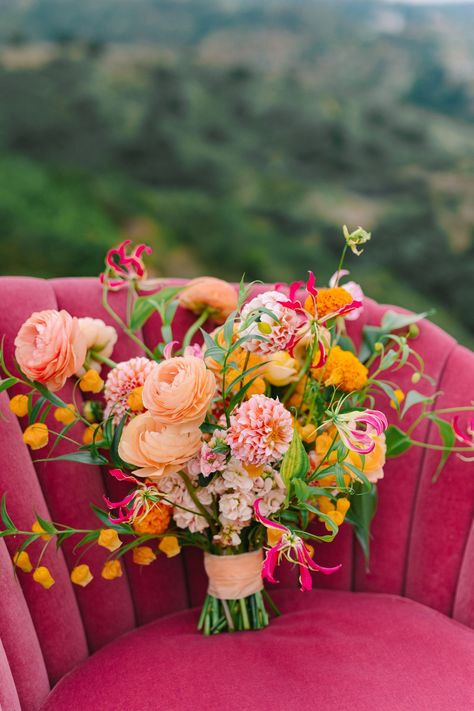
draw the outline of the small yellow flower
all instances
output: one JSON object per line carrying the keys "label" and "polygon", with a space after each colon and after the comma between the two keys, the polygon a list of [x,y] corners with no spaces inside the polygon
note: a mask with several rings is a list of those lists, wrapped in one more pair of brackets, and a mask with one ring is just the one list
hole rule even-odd
{"label": "small yellow flower", "polygon": [[[318,507],[322,513],[323,513],[333,520],[336,525],[339,526],[344,522],[346,514],[350,506],[350,501],[345,497],[338,498],[335,506],[328,497],[318,497]],[[325,526],[328,531],[332,530],[330,524],[325,521]]]}
{"label": "small yellow flower", "polygon": [[79,386],[82,391],[85,392],[97,393],[101,392],[104,386],[104,381],[96,370],[90,369],[82,376],[79,382]]}
{"label": "small yellow flower", "polygon": [[73,583],[79,586],[84,587],[88,585],[92,581],[93,577],[90,570],[89,566],[85,564],[81,564],[73,568],[70,574],[70,578]]}
{"label": "small yellow flower", "polygon": [[143,390],[143,386],[141,386],[133,389],[130,393],[127,399],[127,403],[130,409],[134,412],[140,412],[144,410],[143,397],[142,399]]}
{"label": "small yellow flower", "polygon": [[84,430],[82,440],[85,445],[90,445],[93,441],[97,442],[103,439],[103,431],[98,423],[94,423]]}
{"label": "small yellow flower", "polygon": [[112,552],[118,549],[122,544],[117,532],[113,529],[103,529],[100,533],[97,541],[99,545],[107,549]]}
{"label": "small yellow flower", "polygon": [[27,415],[28,411],[28,397],[22,394],[18,394],[11,399],[9,403],[10,410],[18,417],[23,417]]}
{"label": "small yellow flower", "polygon": [[280,540],[284,532],[282,530],[275,528],[267,528],[267,541],[268,545],[272,547],[276,545]]}
{"label": "small yellow flower", "polygon": [[[396,389],[394,392],[396,399],[399,405],[405,398],[405,393],[400,389]],[[390,401],[390,405],[393,409],[397,409],[397,405],[396,405],[395,401],[391,400]]]}
{"label": "small yellow flower", "polygon": [[148,546],[139,546],[133,549],[133,563],[140,565],[149,565],[156,560],[156,556],[152,549]]}
{"label": "small yellow flower", "polygon": [[304,425],[306,426],[301,427],[299,431],[302,439],[306,443],[311,443],[315,441],[317,436],[317,429],[315,425],[309,424]]}
{"label": "small yellow flower", "polygon": [[23,434],[23,441],[33,450],[41,449],[47,445],[49,437],[47,425],[43,423],[34,423],[26,428]]}
{"label": "small yellow flower", "polygon": [[42,586],[46,589],[50,588],[54,585],[55,581],[51,575],[47,567],[43,566],[40,566],[34,570],[33,575],[33,579]]}
{"label": "small yellow flower", "polygon": [[158,547],[161,552],[162,552],[169,558],[173,557],[179,554],[181,550],[178,540],[177,536],[165,536],[161,541]]}
{"label": "small yellow flower", "polygon": [[13,557],[13,562],[16,567],[20,568],[23,572],[28,573],[32,572],[33,567],[28,554],[25,550],[21,552],[16,552]]}
{"label": "small yellow flower", "polygon": [[118,560],[110,560],[105,562],[101,574],[102,578],[108,580],[112,580],[116,578],[121,577],[123,573],[120,561]]}
{"label": "small yellow flower", "polygon": [[37,520],[35,520],[32,525],[31,528],[32,532],[41,534],[41,536],[40,536],[42,540],[47,541],[51,539],[51,535],[46,532],[45,531]]}
{"label": "small yellow flower", "polygon": [[298,370],[298,362],[286,351],[281,351],[270,355],[269,360],[264,367],[264,378],[271,384],[277,386],[284,386],[295,380]]}
{"label": "small yellow flower", "polygon": [[73,404],[69,404],[65,407],[58,407],[54,412],[54,418],[59,422],[65,425],[71,424],[75,421],[77,417],[77,413]]}

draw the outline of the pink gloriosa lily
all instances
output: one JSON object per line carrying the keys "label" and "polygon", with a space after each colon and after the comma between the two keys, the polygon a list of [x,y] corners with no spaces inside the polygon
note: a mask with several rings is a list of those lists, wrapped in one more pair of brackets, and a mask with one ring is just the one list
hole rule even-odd
{"label": "pink gloriosa lily", "polygon": [[145,244],[141,244],[136,247],[127,255],[127,249],[131,243],[131,240],[124,240],[119,246],[108,251],[105,259],[106,265],[106,271],[100,275],[100,280],[102,284],[106,284],[111,290],[119,290],[129,282],[145,278],[146,274],[144,263],[141,257],[143,253],[148,254],[152,253],[151,248]]}
{"label": "pink gloriosa lily", "polygon": [[117,524],[124,523],[131,523],[134,521],[143,519],[153,507],[159,497],[159,493],[155,486],[150,486],[140,481],[133,476],[125,474],[119,469],[111,469],[108,473],[119,481],[130,481],[136,484],[137,488],[130,493],[121,500],[116,502],[111,502],[105,495],[103,498],[109,510],[118,510],[118,516],[114,517],[109,513],[109,520],[113,523]]}
{"label": "pink gloriosa lily", "polygon": [[[368,409],[364,411],[355,411],[348,413],[327,413],[332,419],[343,444],[349,449],[359,454],[364,455],[371,453],[375,447],[375,442],[371,436],[371,432],[380,436],[388,426],[388,422],[384,413],[380,411]],[[363,429],[359,429],[362,424]]]}
{"label": "pink gloriosa lily", "polygon": [[459,417],[454,417],[452,425],[456,439],[464,445],[473,449],[473,456],[467,456],[460,454],[456,455],[462,460],[468,462],[474,462],[474,418],[470,418],[464,433],[459,424]]}
{"label": "pink gloriosa lily", "polygon": [[267,528],[273,528],[281,531],[282,535],[278,543],[267,551],[262,570],[262,577],[270,582],[275,583],[279,582],[274,577],[274,572],[276,565],[278,565],[283,557],[299,566],[299,580],[302,591],[307,591],[312,589],[312,579],[310,571],[317,572],[321,572],[325,574],[332,574],[341,568],[341,564],[334,567],[329,568],[321,566],[313,561],[303,540],[284,525],[273,521],[263,516],[260,512],[260,503],[261,499],[257,499],[254,504],[255,515],[257,520]]}

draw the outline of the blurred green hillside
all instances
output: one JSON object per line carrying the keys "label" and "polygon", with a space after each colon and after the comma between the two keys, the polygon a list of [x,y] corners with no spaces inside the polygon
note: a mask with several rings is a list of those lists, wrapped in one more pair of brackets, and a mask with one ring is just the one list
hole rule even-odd
{"label": "blurred green hillside", "polygon": [[153,268],[156,274],[187,276],[210,273],[237,280],[241,274],[268,281],[298,279],[311,267],[323,284],[335,268],[342,241],[341,224],[373,230],[373,239],[360,259],[352,258],[348,266],[370,296],[417,309],[436,306],[436,321],[466,344],[474,344],[474,109],[474,6],[412,7],[375,2],[291,0],[0,0],[0,262],[4,274],[25,273],[43,276],[94,274],[100,271],[105,250],[125,236],[146,241],[154,246]]}

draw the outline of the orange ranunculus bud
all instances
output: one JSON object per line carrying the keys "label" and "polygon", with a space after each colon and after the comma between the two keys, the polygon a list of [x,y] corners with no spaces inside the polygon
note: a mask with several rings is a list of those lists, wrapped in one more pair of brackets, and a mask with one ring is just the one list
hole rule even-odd
{"label": "orange ranunculus bud", "polygon": [[149,565],[156,560],[156,556],[152,549],[148,546],[139,546],[133,549],[133,562],[139,565]]}
{"label": "orange ranunculus bud", "polygon": [[101,574],[102,578],[108,580],[112,580],[116,578],[121,577],[123,573],[120,561],[115,559],[116,560],[112,560],[106,561],[103,567]]}
{"label": "orange ranunculus bud", "polygon": [[82,440],[85,445],[90,445],[93,441],[98,442],[103,438],[103,433],[102,429],[99,424],[95,423],[84,430]]}
{"label": "orange ranunculus bud", "polygon": [[179,554],[181,550],[177,536],[165,536],[161,541],[158,547],[161,552],[162,552],[169,558],[173,557]]}
{"label": "orange ranunculus bud", "polygon": [[28,573],[32,571],[33,567],[30,560],[29,555],[25,550],[21,552],[16,552],[13,557],[13,562],[16,567],[20,568],[23,572]]}
{"label": "orange ranunculus bud", "polygon": [[70,578],[73,583],[82,587],[86,586],[92,581],[93,577],[90,570],[89,566],[85,564],[81,564],[75,567],[74,567],[70,574]]}
{"label": "orange ranunculus bud", "polygon": [[32,532],[41,534],[41,536],[40,536],[42,540],[47,541],[51,539],[51,534],[48,534],[42,527],[40,523],[36,520],[32,524],[31,528]]}
{"label": "orange ranunculus bud", "polygon": [[107,549],[112,552],[118,549],[122,544],[117,532],[113,529],[108,528],[101,530],[97,541],[99,545]]}
{"label": "orange ranunculus bud", "polygon": [[78,415],[75,408],[73,404],[69,404],[65,407],[58,407],[54,412],[54,418],[59,422],[65,425],[72,424],[76,419]]}
{"label": "orange ranunculus bud", "polygon": [[143,386],[140,386],[133,389],[130,393],[127,399],[127,403],[130,409],[134,412],[140,412],[144,410],[143,397]]}
{"label": "orange ranunculus bud", "polygon": [[46,589],[50,588],[54,585],[55,581],[51,575],[47,567],[43,566],[40,566],[34,570],[33,575],[34,580],[41,585]]}
{"label": "orange ranunculus bud", "polygon": [[104,386],[104,381],[96,370],[90,369],[80,378],[79,385],[80,389],[84,392],[98,393],[101,392]]}
{"label": "orange ranunculus bud", "polygon": [[33,450],[41,449],[48,444],[49,435],[47,425],[39,422],[40,423],[34,423],[25,429],[23,436],[23,441]]}
{"label": "orange ranunculus bud", "polygon": [[23,417],[27,415],[28,411],[28,397],[23,394],[18,394],[11,399],[9,403],[9,408],[15,415],[19,417]]}

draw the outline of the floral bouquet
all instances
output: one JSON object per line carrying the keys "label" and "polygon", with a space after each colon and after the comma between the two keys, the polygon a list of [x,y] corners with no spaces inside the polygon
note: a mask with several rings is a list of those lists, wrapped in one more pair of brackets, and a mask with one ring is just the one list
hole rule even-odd
{"label": "floral bouquet", "polygon": [[[278,611],[264,587],[263,580],[275,583],[275,568],[283,558],[297,566],[302,591],[312,589],[312,573],[334,574],[341,566],[323,567],[317,563],[317,545],[331,542],[345,522],[352,526],[368,560],[371,523],[386,456],[397,456],[414,444],[430,447],[396,426],[388,427],[385,413],[374,408],[374,396],[382,394],[401,417],[415,404],[422,409],[415,426],[428,416],[439,427],[442,443],[439,469],[452,450],[463,456],[473,452],[472,432],[464,432],[440,416],[444,412],[428,409],[436,394],[426,397],[414,390],[404,394],[393,379],[402,366],[413,368],[413,385],[426,377],[423,361],[410,344],[419,331],[416,322],[427,314],[409,315],[387,311],[379,327],[367,327],[359,354],[346,332],[346,321],[358,319],[363,307],[363,292],[342,267],[348,249],[358,256],[371,235],[360,228],[351,233],[344,227],[343,254],[328,287],[318,289],[311,271],[305,283],[279,284],[267,291],[257,284],[235,286],[208,276],[174,287],[147,279],[143,258],[150,249],[143,244],[133,250],[128,241],[108,253],[102,277],[103,306],[111,321],[143,350],[143,356],[117,363],[112,360],[118,330],[98,319],[72,317],[68,312],[51,310],[33,313],[20,329],[15,340],[15,364],[10,370],[1,351],[2,390],[11,389],[10,409],[28,422],[22,438],[33,451],[50,447],[42,461],[62,459],[107,467],[109,475],[123,482],[125,496],[117,502],[105,497],[104,508],[92,505],[98,519],[97,529],[81,530],[37,516],[29,531],[18,530],[8,513],[5,492],[2,498],[0,537],[12,536],[20,542],[13,558],[14,565],[47,589],[54,584],[54,574],[40,563],[45,549],[55,539],[58,546],[75,536],[78,559],[70,574],[73,584],[87,586],[94,577],[85,559],[90,546],[99,545],[111,552],[100,573],[107,581],[122,576],[121,557],[129,554],[137,565],[150,565],[160,556],[177,556],[185,545],[202,549],[209,585],[198,626],[205,634],[263,628]],[[155,312],[161,317],[161,339],[153,350],[140,340],[141,328]],[[181,344],[173,340],[173,323],[179,306],[196,315]],[[61,389],[69,377],[88,399],[83,405],[61,399]],[[127,315],[122,317],[110,305],[109,292],[127,290]],[[71,451],[56,457],[52,453],[60,440],[68,443]],[[44,547],[32,563],[30,546],[41,539]]]}

